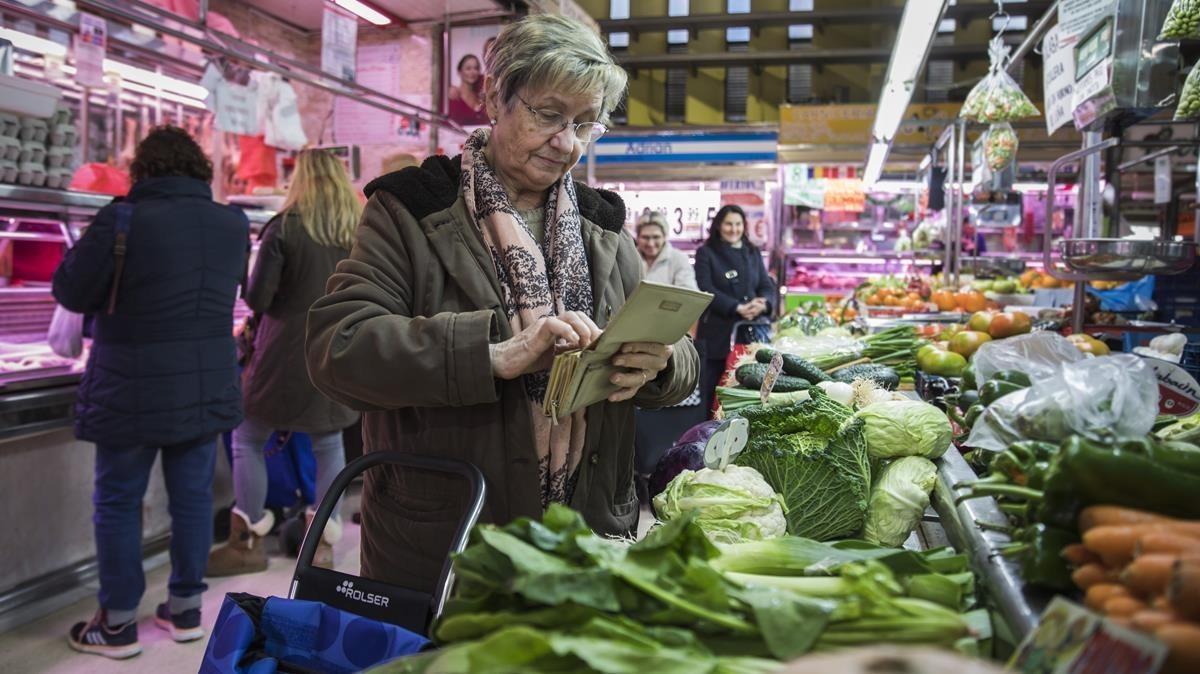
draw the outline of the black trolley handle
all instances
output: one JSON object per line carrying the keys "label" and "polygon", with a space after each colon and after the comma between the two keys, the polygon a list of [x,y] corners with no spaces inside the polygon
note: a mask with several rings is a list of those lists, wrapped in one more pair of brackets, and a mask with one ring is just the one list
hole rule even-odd
{"label": "black trolley handle", "polygon": [[[461,519],[451,543],[450,553],[460,553],[466,546],[470,532],[477,521],[485,501],[486,487],[484,476],[475,465],[461,460],[392,450],[368,452],[347,464],[334,479],[318,507],[303,540],[292,582],[293,590],[302,576],[311,569],[318,544],[335,505],[351,482],[370,468],[386,464],[393,464],[408,468],[461,476],[467,483],[470,491],[468,506]],[[448,597],[453,578],[451,554],[447,554],[431,603],[432,617],[439,616]]]}

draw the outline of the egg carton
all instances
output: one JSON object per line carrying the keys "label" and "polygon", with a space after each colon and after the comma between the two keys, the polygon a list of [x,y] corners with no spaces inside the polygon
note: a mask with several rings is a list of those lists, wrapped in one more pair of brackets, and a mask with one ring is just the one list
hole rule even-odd
{"label": "egg carton", "polygon": [[0,112],[0,137],[17,137],[20,127],[20,118],[15,114]]}
{"label": "egg carton", "polygon": [[15,161],[19,159],[22,149],[22,144],[20,140],[13,136],[0,136],[0,160],[10,160]]}
{"label": "egg carton", "polygon": [[59,168],[51,168],[47,170],[45,178],[45,186],[49,188],[62,189],[67,189],[71,182],[74,170],[68,167],[61,167]]}
{"label": "egg carton", "polygon": [[44,164],[46,157],[46,148],[45,143],[31,140],[22,143],[17,161],[21,163],[31,163]]}
{"label": "egg carton", "polygon": [[49,135],[49,128],[46,120],[32,117],[22,117],[20,121],[20,128],[18,133],[18,137],[22,142],[33,141],[44,143]]}
{"label": "egg carton", "polygon": [[39,187],[44,186],[46,179],[46,169],[43,163],[25,162],[18,165],[17,183],[23,185]]}
{"label": "egg carton", "polygon": [[7,183],[17,183],[19,168],[17,162],[11,159],[0,159],[0,182]]}

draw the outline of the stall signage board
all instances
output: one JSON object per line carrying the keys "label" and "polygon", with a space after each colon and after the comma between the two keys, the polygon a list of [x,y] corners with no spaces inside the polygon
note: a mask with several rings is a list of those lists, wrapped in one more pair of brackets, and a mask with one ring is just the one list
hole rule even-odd
{"label": "stall signage board", "polygon": [[1067,44],[1073,44],[1103,18],[1113,16],[1116,0],[1061,0],[1058,7],[1058,28],[1060,32],[1060,38]]}
{"label": "stall signage board", "polygon": [[626,206],[626,222],[632,226],[645,214],[651,212],[661,212],[666,219],[668,227],[667,238],[671,241],[697,241],[706,237],[709,223],[721,206],[722,193],[714,190],[646,190],[644,191],[622,191],[620,195]]}
{"label": "stall signage board", "polygon": [[1045,96],[1044,104],[1047,132],[1049,136],[1072,120],[1073,102],[1073,90],[1075,82],[1075,69],[1074,52],[1070,45],[1063,39],[1064,32],[1061,26],[1056,26],[1048,31],[1042,43],[1042,52],[1044,60],[1043,81]]}
{"label": "stall signage board", "polygon": [[720,181],[721,205],[736,205],[742,208],[746,216],[746,234],[752,243],[760,248],[767,248],[770,241],[769,213],[763,196],[765,187],[763,181]]}
{"label": "stall signage board", "polygon": [[324,10],[321,35],[321,67],[323,71],[342,80],[355,81],[357,34],[357,18],[326,4]]}
{"label": "stall signage board", "polygon": [[1167,654],[1165,645],[1144,634],[1116,625],[1072,602],[1058,595],[1047,606],[1040,619],[1038,626],[1027,635],[1009,662],[1007,669],[1024,674],[1153,674],[1159,670]]}
{"label": "stall signage board", "polygon": [[[779,143],[787,145],[861,145],[869,142],[877,106],[872,104],[847,104],[843,105],[781,105]],[[932,104],[911,104],[906,111],[894,140],[895,144],[929,145],[934,143],[947,124],[957,119],[962,104]]]}
{"label": "stall signage board", "polygon": [[[595,152],[595,160],[598,165],[649,163],[723,163],[746,162],[774,162],[777,158],[778,133],[772,132],[749,132],[745,133],[720,133],[714,134],[692,133],[629,136],[617,134],[608,134],[599,139],[587,152]],[[586,165],[586,154],[579,162]]]}
{"label": "stall signage board", "polygon": [[75,51],[74,55],[76,71],[75,78],[77,83],[86,87],[100,87],[104,85],[104,74],[103,65],[106,53],[107,37],[107,28],[105,18],[82,12],[79,14],[80,32],[75,38]]}
{"label": "stall signage board", "polygon": [[784,193],[783,197],[784,205],[801,206],[813,209],[822,209],[824,205],[824,196],[825,188],[823,180],[810,177],[811,165],[802,163],[785,165]]}
{"label": "stall signage board", "polygon": [[1149,358],[1145,360],[1153,367],[1159,383],[1159,412],[1164,415],[1179,416],[1187,416],[1200,409],[1200,385],[1185,369],[1174,363],[1159,359]]}

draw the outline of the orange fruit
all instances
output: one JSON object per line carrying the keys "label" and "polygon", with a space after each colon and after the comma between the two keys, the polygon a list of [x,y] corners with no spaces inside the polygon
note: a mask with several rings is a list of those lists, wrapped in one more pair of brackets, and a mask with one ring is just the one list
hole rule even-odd
{"label": "orange fruit", "polygon": [[960,308],[967,312],[976,312],[984,310],[987,305],[987,300],[981,292],[975,291],[958,293],[955,298]]}

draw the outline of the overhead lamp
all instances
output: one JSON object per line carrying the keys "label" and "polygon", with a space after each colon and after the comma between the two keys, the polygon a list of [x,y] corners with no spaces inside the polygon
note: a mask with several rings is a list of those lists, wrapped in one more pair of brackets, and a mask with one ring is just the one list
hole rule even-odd
{"label": "overhead lamp", "polygon": [[863,176],[862,180],[864,187],[869,188],[879,181],[889,148],[889,143],[878,141],[872,144]]}
{"label": "overhead lamp", "polygon": [[[917,81],[937,31],[948,0],[907,0],[893,47],[872,130],[872,143],[866,174],[868,185],[878,179],[891,144],[903,120],[916,86]],[[872,164],[877,164],[876,169],[872,171]]]}
{"label": "overhead lamp", "polygon": [[7,28],[0,27],[0,37],[8,40],[17,48],[47,56],[65,58],[67,54],[67,47],[57,42]]}
{"label": "overhead lamp", "polygon": [[930,154],[926,154],[923,158],[918,167],[918,171],[925,171],[931,165],[932,161],[932,157]]}
{"label": "overhead lamp", "polygon": [[358,0],[334,0],[335,4],[351,12],[361,18],[377,26],[387,25],[392,22],[389,17],[372,7]]}

